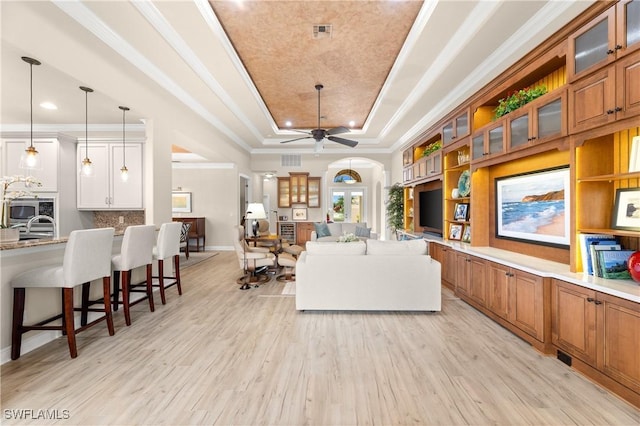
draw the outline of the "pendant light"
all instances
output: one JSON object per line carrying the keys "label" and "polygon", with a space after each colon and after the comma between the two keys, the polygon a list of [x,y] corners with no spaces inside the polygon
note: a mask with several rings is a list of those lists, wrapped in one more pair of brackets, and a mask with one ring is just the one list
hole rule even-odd
{"label": "pendant light", "polygon": [[353,177],[353,175],[351,167],[351,158],[349,161],[348,178],[343,180],[344,183],[351,185],[356,183],[356,181]]}
{"label": "pendant light", "polygon": [[27,57],[22,57],[21,59],[30,65],[30,146],[25,150],[24,157],[24,161],[21,162],[21,167],[29,169],[34,169],[38,167],[39,163],[39,159],[38,152],[33,145],[33,65],[41,65],[41,62],[35,59]]}
{"label": "pendant light", "polygon": [[81,173],[86,176],[91,176],[93,173],[93,166],[91,161],[88,155],[88,93],[93,92],[93,89],[83,86],[79,86],[80,89],[85,92],[85,157],[81,163]]}
{"label": "pendant light", "polygon": [[128,170],[126,166],[126,162],[125,160],[126,156],[125,135],[125,115],[126,111],[130,110],[128,107],[124,106],[119,106],[119,109],[121,109],[123,113],[123,133],[122,140],[123,146],[122,144],[123,152],[123,164],[121,170],[120,168],[121,174],[121,179],[123,182],[127,182],[129,177]]}

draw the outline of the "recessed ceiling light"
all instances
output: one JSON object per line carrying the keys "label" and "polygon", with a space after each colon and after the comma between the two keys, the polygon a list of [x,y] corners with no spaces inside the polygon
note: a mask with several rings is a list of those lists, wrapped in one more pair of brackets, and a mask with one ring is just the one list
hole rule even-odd
{"label": "recessed ceiling light", "polygon": [[46,101],[48,102],[42,102],[40,105],[42,108],[50,110],[57,110],[58,108],[54,103],[50,102]]}
{"label": "recessed ceiling light", "polygon": [[355,125],[355,121],[351,120],[349,123],[350,128],[351,127],[354,127]]}
{"label": "recessed ceiling light", "polygon": [[286,127],[290,127],[292,126],[292,122],[290,121],[286,121],[285,124]]}

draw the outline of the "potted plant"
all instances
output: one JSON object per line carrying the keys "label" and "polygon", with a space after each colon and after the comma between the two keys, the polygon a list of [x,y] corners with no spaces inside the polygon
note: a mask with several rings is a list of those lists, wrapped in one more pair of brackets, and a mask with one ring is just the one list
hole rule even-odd
{"label": "potted plant", "polygon": [[437,141],[432,143],[426,147],[423,153],[423,156],[427,156],[433,153],[438,150],[442,147],[442,145],[441,141]]}
{"label": "potted plant", "polygon": [[404,188],[401,184],[397,183],[388,188],[388,198],[386,204],[386,212],[388,225],[393,232],[404,229]]}
{"label": "potted plant", "polygon": [[506,97],[499,100],[498,102],[498,106],[495,110],[495,115],[494,120],[507,114],[523,106],[548,92],[545,86],[538,86],[533,88],[527,88],[519,90],[510,94]]}

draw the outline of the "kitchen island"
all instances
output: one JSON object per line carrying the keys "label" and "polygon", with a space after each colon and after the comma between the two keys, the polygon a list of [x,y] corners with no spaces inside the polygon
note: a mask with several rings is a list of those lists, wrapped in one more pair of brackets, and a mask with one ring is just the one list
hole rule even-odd
{"label": "kitchen island", "polygon": [[[16,275],[39,266],[62,264],[68,237],[35,239],[0,244],[0,362],[4,363],[10,360],[11,344],[11,333],[13,302],[13,290],[11,286],[11,281]],[[61,307],[61,298],[59,289],[45,288],[28,288],[26,298],[25,323],[33,323],[60,313]],[[60,336],[62,332],[56,331],[33,331],[23,335],[22,354],[26,353]],[[122,233],[114,237],[113,248],[113,254],[119,254],[122,240]],[[101,297],[101,285],[91,285],[92,296]],[[80,302],[80,292],[76,292],[76,307]]]}

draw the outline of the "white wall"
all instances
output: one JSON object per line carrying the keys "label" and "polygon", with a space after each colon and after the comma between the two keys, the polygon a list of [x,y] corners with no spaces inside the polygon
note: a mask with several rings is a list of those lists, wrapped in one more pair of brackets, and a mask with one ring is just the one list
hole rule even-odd
{"label": "white wall", "polygon": [[172,217],[205,217],[206,241],[207,250],[233,250],[234,227],[240,223],[239,208],[239,177],[237,169],[233,168],[173,168],[172,189],[180,187],[181,191],[192,192],[192,213],[174,213]]}

